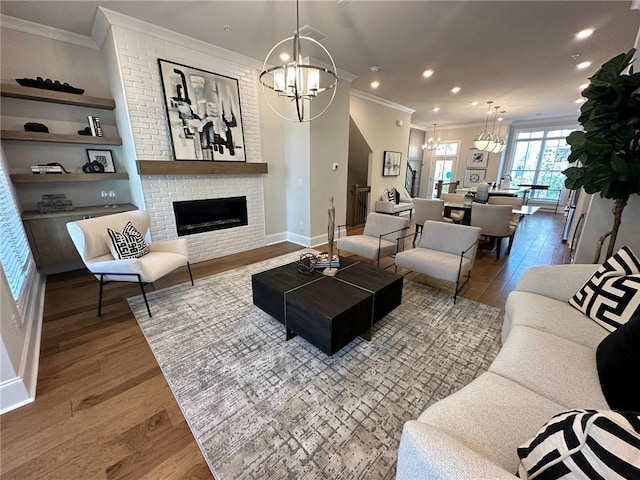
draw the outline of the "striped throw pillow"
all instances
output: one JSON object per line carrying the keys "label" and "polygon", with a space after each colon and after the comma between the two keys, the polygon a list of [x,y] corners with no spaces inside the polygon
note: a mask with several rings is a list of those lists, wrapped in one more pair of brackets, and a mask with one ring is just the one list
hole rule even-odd
{"label": "striped throw pillow", "polygon": [[140,233],[129,220],[121,232],[117,232],[111,229],[107,228],[108,234],[111,240],[109,247],[112,254],[115,259],[124,259],[139,258],[150,253],[149,247]]}
{"label": "striped throw pillow", "polygon": [[609,331],[613,331],[634,316],[640,314],[640,261],[634,254],[628,246],[624,246],[615,254],[599,267],[593,275],[578,291],[569,301],[569,304],[588,316]]}
{"label": "striped throw pillow", "polygon": [[518,474],[520,478],[529,480],[584,479],[640,479],[640,414],[636,412],[627,412],[584,410],[577,409],[561,413],[551,418],[532,440],[518,448],[517,452],[520,459]]}

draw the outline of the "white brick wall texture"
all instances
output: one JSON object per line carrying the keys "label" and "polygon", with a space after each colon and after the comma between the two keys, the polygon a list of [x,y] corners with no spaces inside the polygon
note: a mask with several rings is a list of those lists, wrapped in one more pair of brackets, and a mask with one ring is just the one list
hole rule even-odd
{"label": "white brick wall texture", "polygon": [[[246,158],[248,162],[262,162],[258,104],[258,84],[257,71],[249,67],[195,51],[163,39],[122,28],[117,26],[114,30],[125,93],[128,105],[137,159],[146,160],[171,161],[173,157],[158,63],[159,58],[217,73],[238,79]],[[177,238],[172,202],[238,196],[247,196],[248,225],[244,226],[186,236],[192,262],[202,261],[266,245],[263,184],[262,175],[200,175],[146,176],[141,177],[145,206],[151,217],[150,235],[153,240]]]}

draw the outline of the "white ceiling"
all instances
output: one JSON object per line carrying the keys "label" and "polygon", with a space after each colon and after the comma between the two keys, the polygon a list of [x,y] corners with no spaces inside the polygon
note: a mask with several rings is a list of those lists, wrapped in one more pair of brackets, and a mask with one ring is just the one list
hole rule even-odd
{"label": "white ceiling", "polygon": [[[322,43],[333,55],[338,68],[357,76],[352,87],[414,109],[413,123],[423,126],[485,122],[486,101],[492,100],[504,110],[508,121],[578,115],[575,100],[581,97],[578,88],[606,60],[633,47],[640,27],[640,10],[631,10],[631,1],[357,1],[300,1],[300,23],[309,25],[329,36]],[[1,0],[0,10],[3,14],[89,36],[97,5],[158,25],[262,61],[272,46],[295,30],[295,1],[15,1]],[[589,39],[579,41],[574,38],[574,33],[588,27],[597,29]],[[576,70],[574,56],[594,62],[588,70]],[[421,74],[427,67],[436,71],[430,79],[423,78]],[[377,90],[372,90],[369,83],[375,78],[382,83]],[[449,90],[457,85],[463,90],[455,96]],[[382,68],[375,76],[370,70],[372,64]],[[481,103],[476,108],[469,105],[473,99]],[[434,105],[442,109],[437,113],[431,112]]]}

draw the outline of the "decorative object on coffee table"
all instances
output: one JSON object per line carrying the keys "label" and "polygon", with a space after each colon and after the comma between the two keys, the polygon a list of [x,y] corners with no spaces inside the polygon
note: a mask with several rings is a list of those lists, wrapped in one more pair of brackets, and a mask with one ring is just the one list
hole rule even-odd
{"label": "decorative object on coffee table", "polygon": [[328,221],[328,256],[329,266],[323,270],[323,274],[329,276],[333,276],[337,273],[338,269],[330,265],[333,261],[334,243],[335,217],[335,207],[333,203],[334,196],[329,196]]}

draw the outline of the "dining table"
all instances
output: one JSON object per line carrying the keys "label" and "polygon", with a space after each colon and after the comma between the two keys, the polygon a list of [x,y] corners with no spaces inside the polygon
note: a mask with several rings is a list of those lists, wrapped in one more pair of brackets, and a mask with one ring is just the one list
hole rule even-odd
{"label": "dining table", "polygon": [[[459,203],[448,202],[444,204],[444,216],[449,218],[452,210],[463,211],[463,218],[461,223],[464,225],[470,225],[471,221],[471,216],[472,204],[468,205]],[[531,215],[537,212],[541,208],[538,206],[523,205],[520,207],[514,207],[511,213],[523,216]]]}

